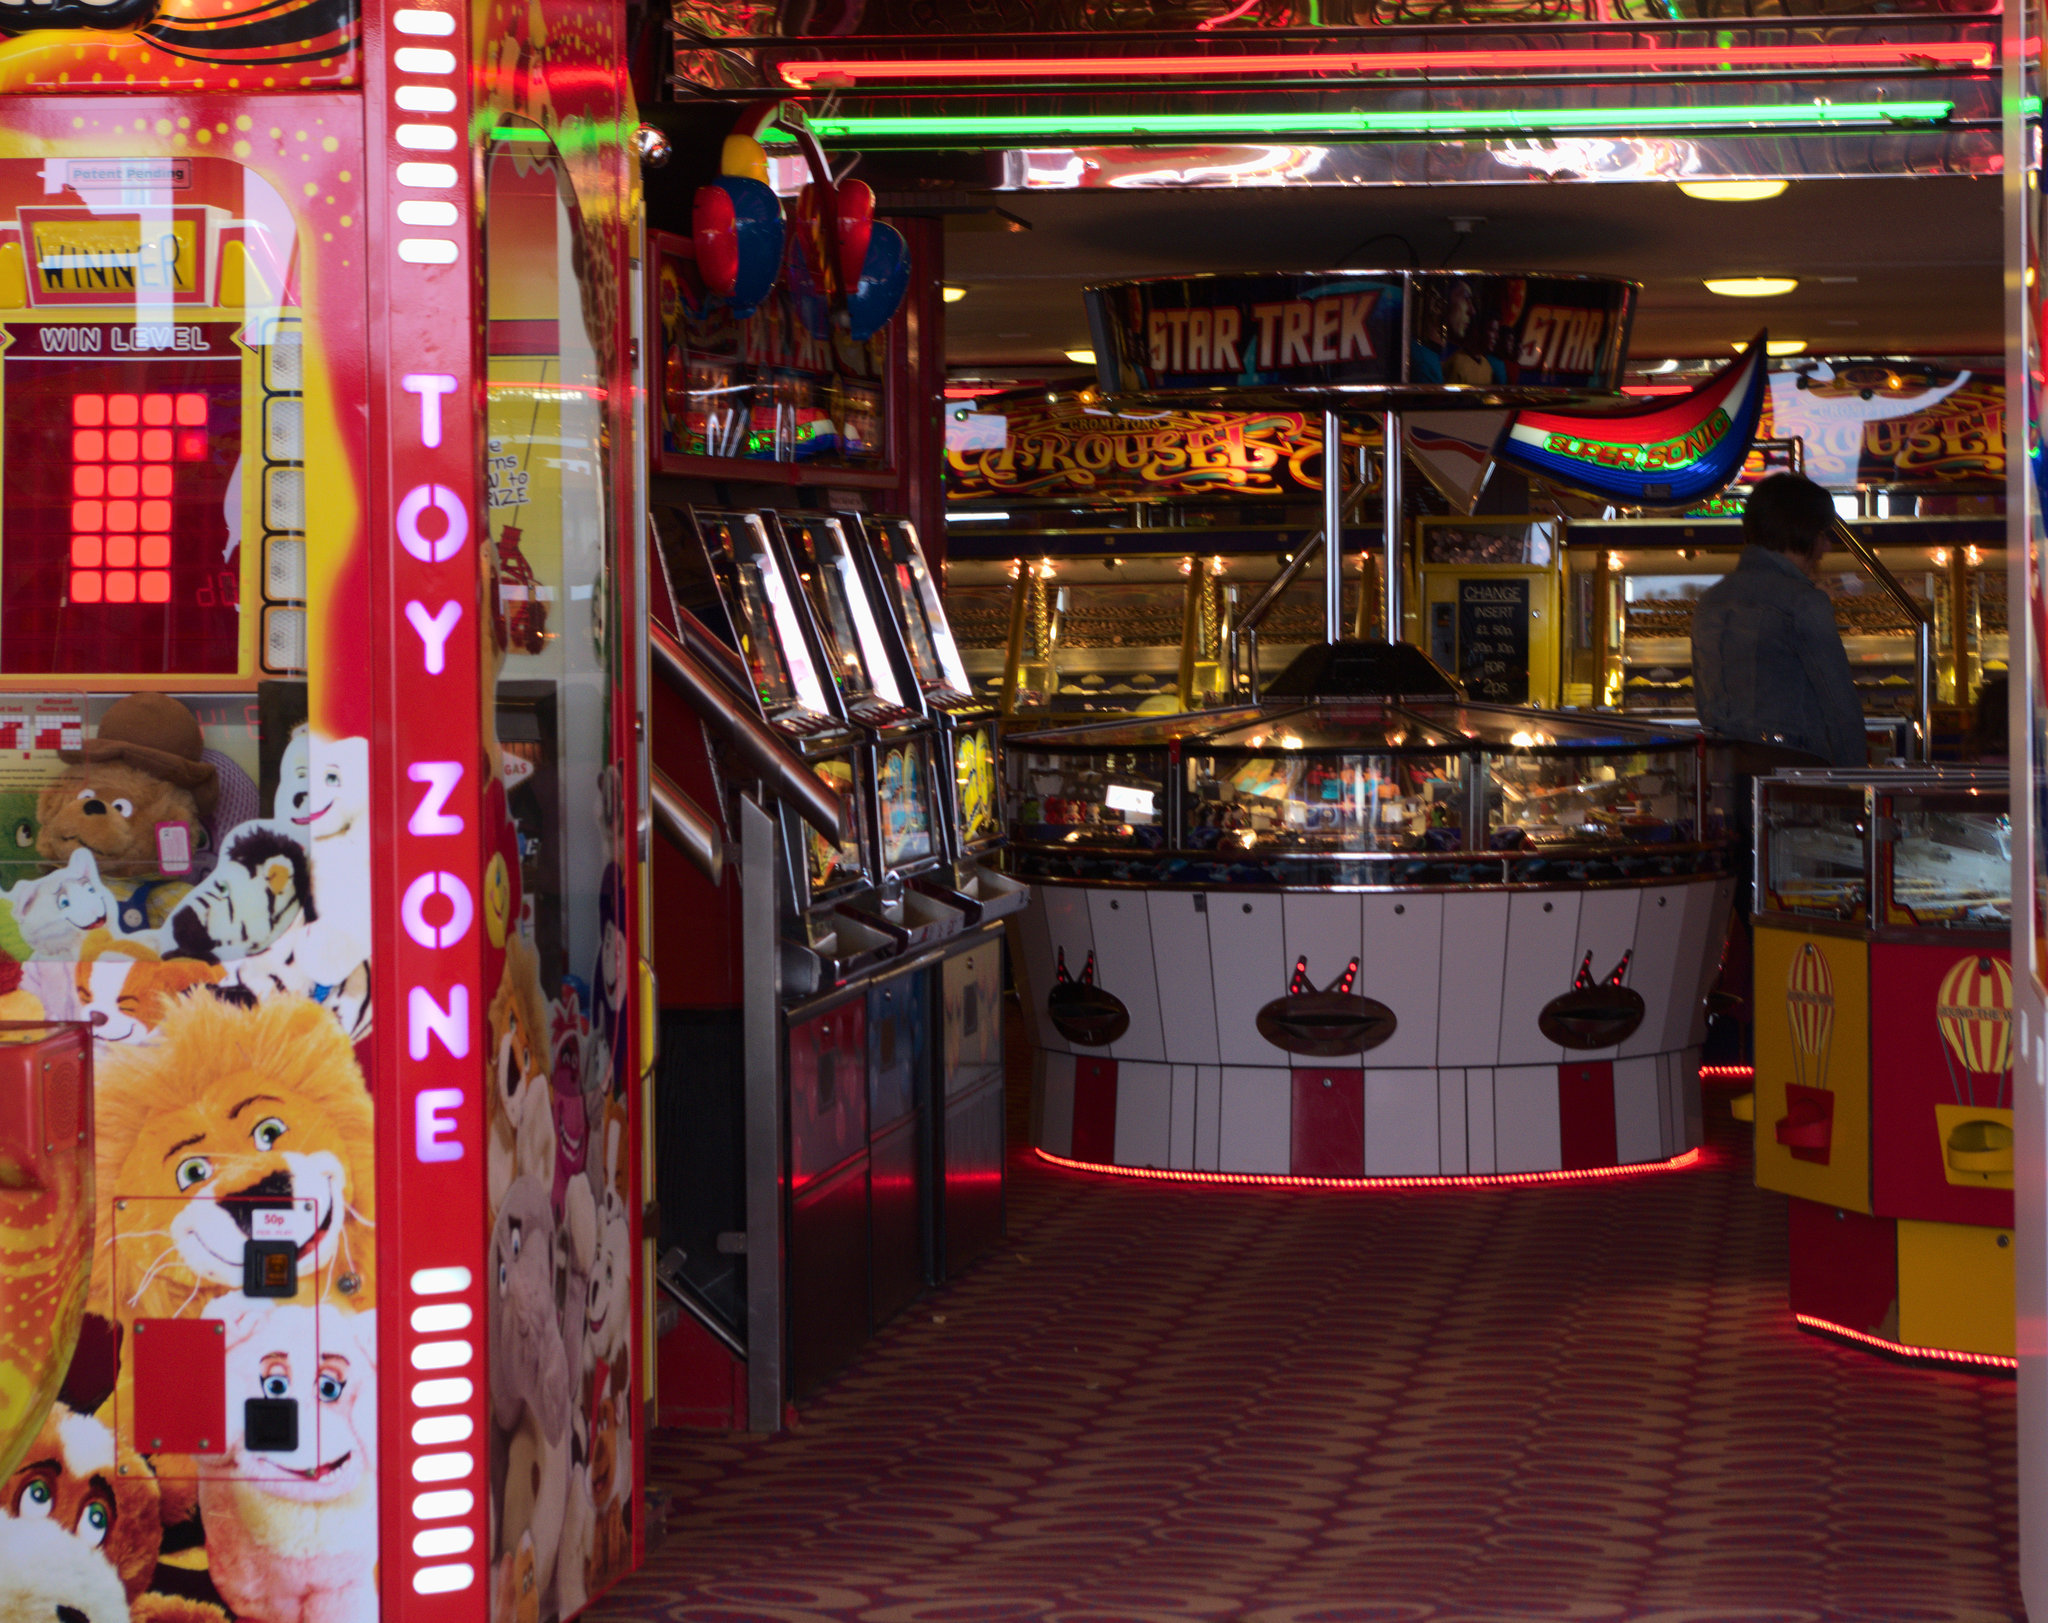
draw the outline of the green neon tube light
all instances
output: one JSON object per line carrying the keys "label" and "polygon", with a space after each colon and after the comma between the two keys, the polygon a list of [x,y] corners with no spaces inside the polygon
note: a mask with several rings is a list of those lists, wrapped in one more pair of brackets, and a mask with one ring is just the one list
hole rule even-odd
{"label": "green neon tube light", "polygon": [[[1950,118],[1955,104],[1945,100],[1779,105],[1731,105],[1415,111],[1235,112],[1202,113],[951,116],[819,116],[809,126],[822,142],[918,139],[1004,144],[1033,139],[1112,138],[1121,139],[1312,135],[1333,136],[1538,133],[1587,129],[1652,129],[1683,128],[1770,129],[1938,123]],[[772,128],[760,137],[768,144],[788,143],[792,137]]]}

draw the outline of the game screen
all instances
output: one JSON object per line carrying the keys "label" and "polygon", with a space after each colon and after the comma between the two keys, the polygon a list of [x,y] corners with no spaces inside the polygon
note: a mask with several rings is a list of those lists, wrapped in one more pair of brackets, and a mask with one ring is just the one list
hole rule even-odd
{"label": "game screen", "polygon": [[883,866],[893,870],[922,863],[934,855],[929,798],[930,784],[927,757],[920,741],[910,741],[881,751],[878,767],[878,789]]}
{"label": "game screen", "polygon": [[825,641],[827,662],[845,700],[852,705],[877,697],[900,707],[903,703],[867,593],[858,575],[844,527],[837,518],[784,515],[779,519],[798,575]]}
{"label": "game screen", "polygon": [[697,513],[695,517],[725,608],[765,710],[772,714],[794,707],[829,715],[825,692],[808,654],[791,595],[760,518],[753,514]]}
{"label": "game screen", "polygon": [[885,583],[903,623],[920,680],[926,687],[942,687],[965,695],[972,691],[940,599],[938,587],[926,563],[915,529],[906,518],[879,518],[872,521]]}

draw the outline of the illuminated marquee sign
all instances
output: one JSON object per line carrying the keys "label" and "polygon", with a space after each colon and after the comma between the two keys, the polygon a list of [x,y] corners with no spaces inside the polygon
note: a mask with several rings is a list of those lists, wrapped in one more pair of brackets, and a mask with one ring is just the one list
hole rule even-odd
{"label": "illuminated marquee sign", "polygon": [[376,495],[392,692],[377,762],[396,816],[380,899],[394,1015],[388,1052],[396,1073],[396,1236],[401,1302],[386,1311],[387,1402],[400,1416],[381,1500],[383,1615],[394,1623],[469,1623],[483,1615],[489,1562],[485,1230],[487,1212],[480,1035],[487,904],[482,888],[477,624],[482,457],[473,398],[476,309],[469,192],[460,163],[469,99],[462,12],[409,7],[390,12],[380,182],[386,225],[378,412],[387,433]]}
{"label": "illuminated marquee sign", "polygon": [[[1322,447],[1320,414],[1296,411],[1171,410],[1126,417],[1089,406],[1075,394],[1000,407],[1005,430],[1002,444],[947,449],[947,488],[951,500],[1081,495],[1129,500],[1162,499],[1193,492],[1271,495],[1320,490]],[[1347,428],[1345,444],[1377,447],[1378,433]]]}
{"label": "illuminated marquee sign", "polygon": [[207,209],[195,206],[130,213],[104,213],[78,208],[21,208],[19,212],[31,303],[37,306],[91,305],[159,299],[170,303],[200,305],[207,303]]}
{"label": "illuminated marquee sign", "polygon": [[1604,278],[1445,272],[1332,272],[1160,278],[1098,286],[1086,291],[1102,389],[1110,394],[1264,390],[1287,394],[1387,390],[1426,392],[1445,387],[1606,391],[1617,386],[1636,289],[1628,283]]}

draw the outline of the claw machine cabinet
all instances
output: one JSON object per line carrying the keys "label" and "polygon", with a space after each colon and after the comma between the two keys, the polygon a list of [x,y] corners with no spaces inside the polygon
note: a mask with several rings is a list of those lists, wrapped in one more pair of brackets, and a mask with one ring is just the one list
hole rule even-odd
{"label": "claw machine cabinet", "polygon": [[2013,993],[2010,963],[2010,822],[2004,773],[1919,770],[1891,773],[1799,773],[1758,780],[1755,932],[1757,1021],[1755,1123],[1757,1183],[1790,1195],[1790,1302],[1799,1323],[1889,1351],[1958,1362],[2010,1363],[2014,1353],[2012,1050]]}
{"label": "claw machine cabinet", "polygon": [[[606,23],[545,43],[522,12],[474,14],[522,63],[518,82],[471,70],[470,10],[354,3],[273,14],[256,41],[179,0],[83,33],[10,19],[0,61],[0,801],[0,1019],[91,1033],[91,1270],[50,1316],[77,1343],[0,1509],[0,1611],[30,1570],[81,1575],[57,1609],[100,1619],[104,1584],[137,1614],[181,1607],[246,1618],[564,1619],[635,1564],[640,1536],[638,860],[634,845],[632,579],[610,565],[630,498],[624,309],[633,177],[618,131],[633,126]],[[99,1472],[178,1514],[118,1545],[83,1509]],[[0,1149],[64,1123],[46,1095],[40,1125],[11,1112]],[[501,458],[525,476],[522,507],[501,499]],[[10,1295],[25,1252],[0,1264]]]}

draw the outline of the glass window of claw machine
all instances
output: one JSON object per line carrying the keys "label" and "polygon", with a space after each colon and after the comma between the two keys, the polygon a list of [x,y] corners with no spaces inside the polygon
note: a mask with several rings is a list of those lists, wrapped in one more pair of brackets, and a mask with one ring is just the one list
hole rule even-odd
{"label": "glass window of claw machine", "polygon": [[[610,310],[594,277],[605,252],[589,235],[562,157],[537,129],[502,128],[486,147],[488,545],[483,549],[490,622],[485,657],[485,1017],[491,1264],[501,1294],[525,1277],[533,1299],[494,1301],[493,1408],[501,1428],[513,1416],[493,1485],[494,1569],[536,1589],[541,1616],[569,1616],[630,1562],[631,1428],[638,1423],[632,1365],[633,1189],[628,978],[635,962],[627,931],[628,818],[617,770],[621,688],[630,681],[612,550],[611,453],[605,430]],[[524,1371],[499,1339],[528,1333],[524,1312],[564,1327],[564,1340]]]}

